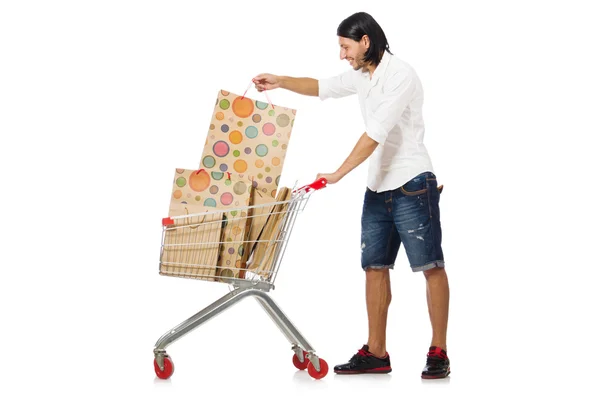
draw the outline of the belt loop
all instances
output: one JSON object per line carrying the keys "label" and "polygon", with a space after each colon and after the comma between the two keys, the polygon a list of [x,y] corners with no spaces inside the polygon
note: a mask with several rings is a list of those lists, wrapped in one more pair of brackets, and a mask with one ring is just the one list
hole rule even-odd
{"label": "belt loop", "polygon": [[391,203],[392,201],[393,195],[392,191],[386,191],[384,194],[384,202],[387,203]]}

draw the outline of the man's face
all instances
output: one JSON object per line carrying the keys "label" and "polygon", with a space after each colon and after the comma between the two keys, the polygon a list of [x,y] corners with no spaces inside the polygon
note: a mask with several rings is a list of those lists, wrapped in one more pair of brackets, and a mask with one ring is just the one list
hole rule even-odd
{"label": "man's face", "polygon": [[369,47],[370,42],[369,41],[368,36],[364,36],[359,42],[343,37],[339,37],[340,53],[340,60],[347,60],[354,70],[364,69],[366,66],[363,60],[365,54]]}

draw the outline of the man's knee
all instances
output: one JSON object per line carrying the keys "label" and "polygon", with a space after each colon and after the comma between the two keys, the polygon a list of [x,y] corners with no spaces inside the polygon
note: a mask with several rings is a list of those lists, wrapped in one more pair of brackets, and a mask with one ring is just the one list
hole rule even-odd
{"label": "man's knee", "polygon": [[438,267],[434,268],[423,271],[425,278],[427,279],[433,276],[433,277],[437,276],[441,276],[445,275],[445,268],[441,267],[442,268]]}
{"label": "man's knee", "polygon": [[370,267],[365,269],[366,277],[369,278],[375,278],[389,276],[389,268]]}

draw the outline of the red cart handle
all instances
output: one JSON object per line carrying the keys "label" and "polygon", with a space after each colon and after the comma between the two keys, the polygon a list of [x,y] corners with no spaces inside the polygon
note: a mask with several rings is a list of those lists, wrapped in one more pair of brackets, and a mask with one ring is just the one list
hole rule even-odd
{"label": "red cart handle", "polygon": [[319,179],[312,183],[308,185],[306,185],[295,190],[294,190],[293,194],[301,190],[304,190],[304,192],[308,192],[311,190],[319,190],[326,187],[327,185],[327,180],[324,178],[319,178]]}

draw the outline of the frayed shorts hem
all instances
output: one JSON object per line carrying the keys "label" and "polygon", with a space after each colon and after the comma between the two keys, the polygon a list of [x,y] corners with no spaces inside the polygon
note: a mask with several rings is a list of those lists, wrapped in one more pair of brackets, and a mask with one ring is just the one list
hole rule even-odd
{"label": "frayed shorts hem", "polygon": [[368,265],[363,267],[363,270],[373,269],[375,270],[390,269],[390,270],[394,268],[394,264],[388,265],[372,264],[374,265]]}
{"label": "frayed shorts hem", "polygon": [[411,268],[413,272],[417,272],[429,270],[437,267],[438,268],[444,268],[445,266],[445,262],[443,261],[438,260],[438,261],[431,262],[422,266],[415,267],[411,267]]}

